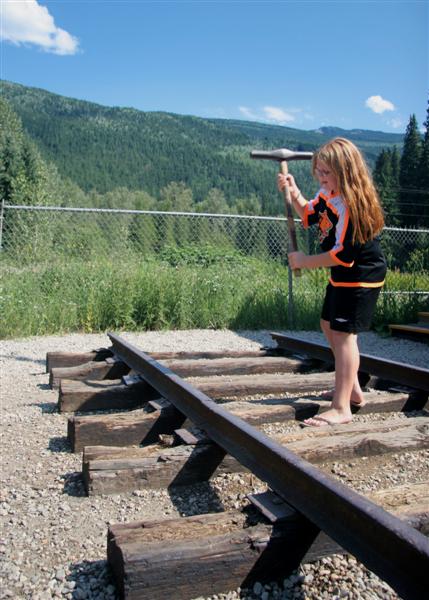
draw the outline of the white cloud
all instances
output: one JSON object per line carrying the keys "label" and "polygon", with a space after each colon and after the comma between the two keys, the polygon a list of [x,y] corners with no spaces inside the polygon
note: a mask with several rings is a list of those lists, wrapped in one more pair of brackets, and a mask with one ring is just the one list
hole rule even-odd
{"label": "white cloud", "polygon": [[46,7],[38,4],[37,0],[23,0],[19,1],[2,0],[2,17],[1,38],[16,45],[27,44],[33,44],[40,47],[47,52],[62,55],[75,54],[78,50],[79,40],[66,31],[56,26],[53,18]]}
{"label": "white cloud", "polygon": [[378,114],[381,114],[386,111],[392,111],[396,109],[392,102],[382,98],[380,95],[377,95],[369,97],[364,104],[374,112]]}
{"label": "white cloud", "polygon": [[396,129],[401,128],[404,126],[404,121],[400,118],[393,118],[387,121],[388,123],[391,127]]}
{"label": "white cloud", "polygon": [[285,112],[283,109],[276,107],[269,106],[265,106],[263,109],[265,114],[268,119],[277,123],[282,124],[294,121],[295,117],[289,113]]}
{"label": "white cloud", "polygon": [[240,106],[239,109],[240,113],[245,117],[252,120],[258,120],[258,118],[256,114],[250,109],[249,108],[244,106]]}
{"label": "white cloud", "polygon": [[[288,109],[288,112],[279,107],[265,106],[262,109],[254,110],[246,106],[239,106],[239,111],[245,118],[262,122],[267,122],[267,121],[282,125],[296,120],[295,117],[292,113],[301,113],[303,109],[295,108]],[[306,118],[312,118],[309,114]]]}

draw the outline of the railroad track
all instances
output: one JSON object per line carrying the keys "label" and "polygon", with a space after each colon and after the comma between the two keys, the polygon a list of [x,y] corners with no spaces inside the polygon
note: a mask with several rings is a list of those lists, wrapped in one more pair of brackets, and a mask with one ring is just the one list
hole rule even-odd
{"label": "railroad track", "polygon": [[[267,493],[249,496],[250,509],[160,521],[111,525],[108,532],[108,557],[121,598],[166,598],[173,588],[175,598],[190,598],[206,593],[221,592],[256,581],[268,581],[284,577],[299,564],[343,549],[349,552],[388,583],[404,598],[426,598],[426,571],[429,567],[429,543],[423,532],[429,531],[429,483],[389,490],[365,498],[315,466],[337,454],[346,460],[429,447],[429,422],[424,409],[428,402],[429,370],[363,355],[360,376],[363,382],[382,389],[368,394],[368,402],[358,413],[386,413],[384,421],[362,422],[320,430],[295,430],[284,435],[269,437],[260,430],[267,423],[290,422],[314,415],[330,403],[317,399],[317,392],[333,386],[332,356],[328,347],[272,333],[278,348],[244,353],[161,353],[149,355],[110,333],[111,348],[80,354],[48,353],[47,362],[51,385],[59,388],[58,407],[61,412],[80,411],[68,419],[68,435],[73,451],[83,451],[82,475],[88,495],[107,494],[139,489],[169,487],[205,481],[215,473],[248,470],[268,485]],[[85,411],[113,411],[106,414],[83,415]],[[396,516],[381,508],[395,505]],[[409,418],[397,418],[404,411]]]}

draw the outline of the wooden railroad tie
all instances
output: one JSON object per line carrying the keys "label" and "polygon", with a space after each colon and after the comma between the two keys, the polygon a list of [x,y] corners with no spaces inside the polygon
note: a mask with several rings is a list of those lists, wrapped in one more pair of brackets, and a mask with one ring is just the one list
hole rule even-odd
{"label": "wooden railroad tie", "polygon": [[[85,446],[124,446],[147,445],[156,442],[158,434],[170,434],[185,423],[185,417],[182,415],[180,424],[180,414],[167,400],[159,399],[154,401],[149,400],[142,409],[105,415],[84,415],[68,417],[68,438],[73,452],[81,452]],[[301,420],[312,416],[329,407],[330,402],[308,397],[291,399],[277,398],[248,401],[230,401],[225,406],[228,411],[252,425],[261,425],[265,423],[283,422],[290,420]],[[422,408],[425,398],[420,394],[381,392],[370,392],[365,394],[366,404],[360,409],[352,409],[362,414],[407,411]],[[136,394],[137,401],[141,403],[142,395]],[[190,422],[186,421],[188,427]]]}
{"label": "wooden railroad tie", "polygon": [[[217,352],[194,353],[178,352],[151,353],[151,357],[162,362],[182,377],[190,376],[207,375],[270,372],[288,372],[309,370],[320,362],[313,359],[298,360],[279,356],[279,351],[258,350],[260,351],[227,352],[222,354]],[[114,379],[121,376],[127,372],[125,367],[122,368],[121,361],[116,359],[111,349],[101,349],[87,353],[47,353],[46,362],[46,367],[50,377],[49,382],[52,389],[58,389],[61,379],[76,380],[91,380]],[[116,371],[111,367],[117,362]]]}
{"label": "wooden railroad tie", "polygon": [[404,325],[394,324],[389,325],[392,336],[402,337],[412,339],[416,341],[429,343],[429,312],[418,312],[418,322]]}
{"label": "wooden railroad tie", "polygon": [[[114,574],[120,597],[127,600],[136,600],[147,596],[154,600],[165,600],[174,589],[174,599],[185,600],[198,596],[224,592],[239,587],[251,587],[255,581],[268,582],[286,577],[301,563],[311,562],[345,550],[334,541],[303,518],[299,513],[272,491],[248,497],[267,518],[249,509],[154,521],[143,521],[112,525],[108,529],[107,551],[109,564]],[[372,493],[369,498],[422,532],[429,532],[429,486],[424,484],[402,486]]]}
{"label": "wooden railroad tie", "polygon": [[[149,355],[156,360],[170,360],[174,359],[181,360],[213,359],[220,358],[232,358],[253,357],[276,356],[281,355],[282,351],[278,348],[274,347],[270,347],[257,350],[247,350],[233,351],[229,350],[219,351],[182,351],[150,352]],[[102,348],[88,352],[60,352],[62,351],[48,352],[46,355],[46,372],[50,373],[53,368],[61,368],[77,366],[88,362],[104,360],[108,357],[113,357],[113,352],[111,348]]]}
{"label": "wooden railroad tie", "polygon": [[47,352],[46,357],[46,372],[50,374],[53,368],[65,368],[78,366],[90,362],[104,361],[105,359],[113,356],[111,348],[100,348],[89,352]]}
{"label": "wooden railroad tie", "polygon": [[112,356],[102,360],[89,362],[70,367],[64,367],[52,368],[50,371],[49,384],[52,389],[59,389],[61,380],[67,378],[73,380],[92,380],[96,381],[114,379],[119,378],[129,373],[130,369],[124,362]]}
{"label": "wooden railroad tie", "polygon": [[[51,381],[60,382],[59,405],[62,410],[123,409],[124,386],[132,389],[125,393],[135,397],[127,407],[138,406],[138,414],[106,415],[99,438],[113,440],[109,430],[115,428],[132,433],[146,446],[117,447],[112,445],[86,446],[83,455],[83,477],[88,494],[117,493],[126,490],[176,486],[207,480],[215,473],[249,470],[295,508],[284,507],[286,516],[267,523],[260,515],[254,522],[250,510],[235,513],[235,531],[227,514],[190,518],[172,526],[151,522],[114,526],[109,529],[108,555],[122,597],[135,600],[149,594],[152,599],[165,598],[173,588],[178,599],[204,593],[207,580],[209,593],[244,585],[256,579],[283,577],[304,559],[320,529],[388,583],[406,600],[419,596],[425,588],[425,574],[429,565],[429,546],[426,538],[392,515],[310,464],[331,459],[333,453],[343,457],[367,456],[402,450],[429,447],[428,420],[424,417],[390,419],[380,424],[353,423],[343,426],[293,432],[285,436],[268,437],[252,426],[269,410],[262,401],[215,403],[216,399],[290,392],[298,396],[327,389],[333,385],[333,373],[308,373],[316,365],[325,369],[333,357],[328,347],[304,344],[273,333],[279,347],[278,353],[306,354],[310,359],[280,356],[237,357],[200,359],[150,356],[114,334],[110,334],[112,356],[72,367],[60,374],[51,368]],[[364,374],[392,380],[405,387],[393,396],[385,394],[361,410],[385,410],[388,403],[402,410],[422,407],[429,391],[429,371],[362,355],[361,366]],[[272,412],[280,411],[283,419],[318,411],[324,403],[296,399],[282,404],[278,397],[272,401]],[[80,422],[77,416],[69,421],[69,436],[73,435],[76,449],[86,436],[75,433],[80,429],[90,431],[89,419]],[[421,531],[427,530],[427,514],[420,505],[406,521]],[[99,368],[101,362],[125,369],[118,377]],[[179,429],[192,423],[195,427],[191,432]],[[150,444],[158,434],[164,444]],[[204,580],[200,578],[199,565],[204,565]],[[421,490],[413,493],[420,503]],[[74,381],[64,378],[71,373]]]}
{"label": "wooden railroad tie", "polygon": [[[84,447],[82,473],[85,487],[89,495],[112,494],[141,489],[165,488],[196,483],[207,480],[215,473],[233,473],[242,472],[246,470],[236,459],[224,452],[207,438],[203,437],[194,445],[182,445],[170,448],[166,448],[159,444],[143,447],[134,447],[88,446]],[[378,423],[353,423],[348,425],[299,431],[287,434],[273,436],[274,440],[302,458],[312,463],[319,463],[329,460],[334,456],[339,456],[343,459],[397,452],[401,450],[411,450],[429,448],[429,418],[416,417],[407,419],[395,418]]]}
{"label": "wooden railroad tie", "polygon": [[[173,371],[181,377],[191,377],[227,375],[240,375],[263,373],[305,373],[320,365],[320,361],[312,359],[297,359],[286,357],[265,355],[253,357],[228,357],[209,359],[190,359],[178,360],[174,359],[162,360],[162,364]],[[62,380],[108,380],[120,377],[128,372],[127,367],[119,360],[114,357],[109,357],[104,360],[87,362],[76,366],[52,368],[50,372],[50,384],[53,389],[58,389]]]}
{"label": "wooden railroad tie", "polygon": [[[261,374],[257,375],[234,375],[218,377],[196,377],[189,381],[195,387],[215,400],[227,397],[240,397],[264,394],[301,394],[328,389],[334,382],[334,373],[284,374]],[[121,380],[95,382],[91,381],[78,381],[61,379],[58,400],[58,408],[60,412],[72,412],[76,411],[124,409],[141,407],[149,400],[161,396],[154,389],[140,379],[130,383],[128,391]],[[123,393],[127,398],[130,394],[136,401],[125,403],[121,400]],[[134,396],[134,386],[137,390]]]}

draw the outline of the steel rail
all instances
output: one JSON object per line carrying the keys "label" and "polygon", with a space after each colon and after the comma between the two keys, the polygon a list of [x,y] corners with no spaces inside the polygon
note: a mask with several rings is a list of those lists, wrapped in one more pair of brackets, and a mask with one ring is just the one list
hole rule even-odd
{"label": "steel rail", "polygon": [[[402,385],[427,392],[429,391],[429,369],[420,368],[412,365],[379,358],[368,354],[360,354],[360,363],[359,370],[374,376],[390,380]],[[334,358],[331,349],[327,346],[323,344],[309,341],[299,337],[289,336],[274,332],[269,335],[277,342],[279,348],[294,352],[303,353],[315,358],[328,362],[333,362]]]}
{"label": "steel rail", "polygon": [[115,354],[125,362],[196,425],[204,430],[212,440],[262,480],[307,518],[384,580],[405,599],[414,600],[425,597],[427,590],[427,574],[429,570],[429,539],[375,504],[333,479],[237,417],[233,416],[207,396],[183,380],[173,372],[115,334],[108,334]]}

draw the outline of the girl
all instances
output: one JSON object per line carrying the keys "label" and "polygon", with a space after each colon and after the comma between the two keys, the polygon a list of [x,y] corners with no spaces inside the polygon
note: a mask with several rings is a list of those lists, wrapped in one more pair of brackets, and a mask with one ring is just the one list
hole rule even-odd
{"label": "girl", "polygon": [[332,393],[332,403],[330,409],[320,415],[304,421],[304,425],[317,427],[347,423],[352,420],[351,405],[362,405],[364,400],[357,376],[359,364],[358,333],[369,329],[377,300],[386,275],[386,262],[381,250],[378,236],[384,224],[383,213],[367,167],[361,153],[353,143],[343,138],[335,138],[321,147],[313,156],[312,172],[322,187],[312,201],[305,200],[292,175],[278,175],[278,186],[280,190],[289,187],[294,208],[302,220],[305,228],[317,222],[321,254],[307,255],[302,252],[289,253],[289,263],[292,269],[331,267],[331,273],[321,314],[321,327],[333,352],[335,360],[335,388]]}

